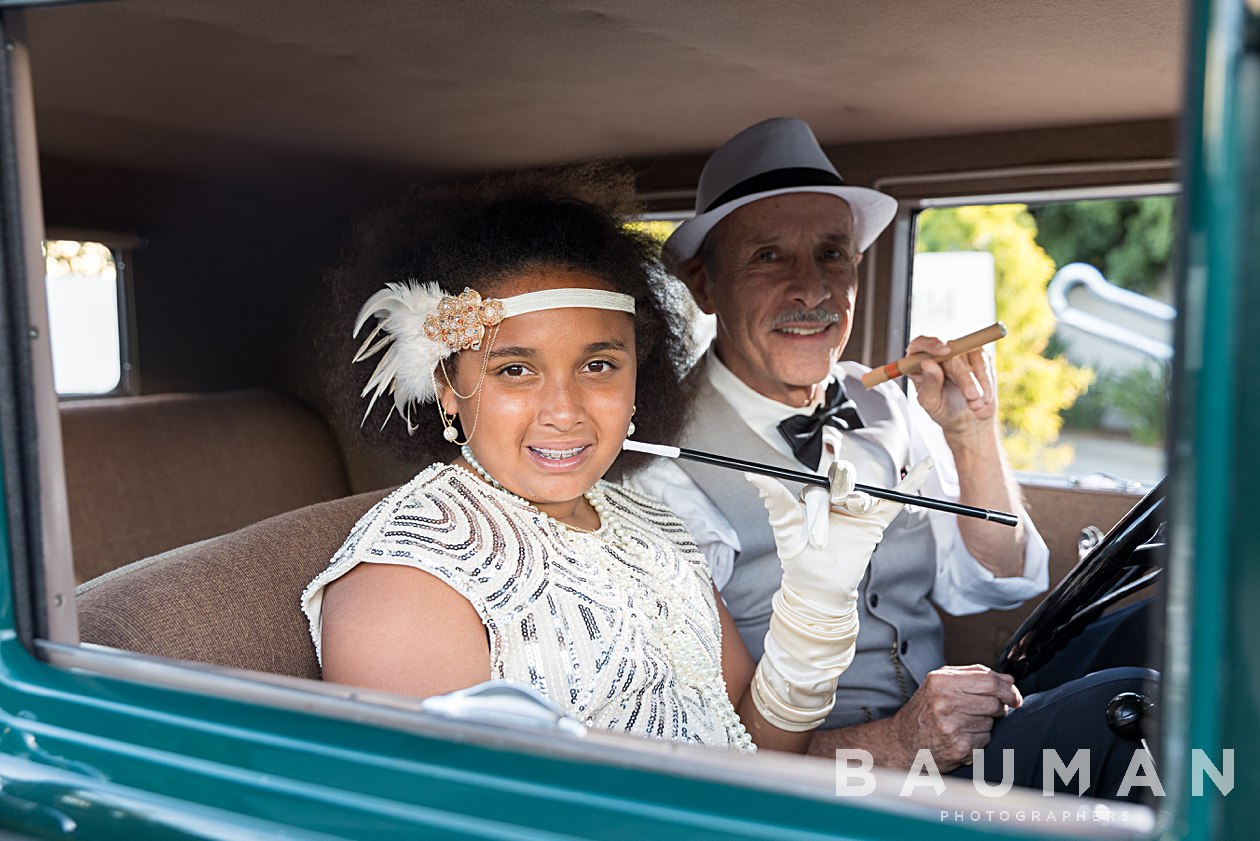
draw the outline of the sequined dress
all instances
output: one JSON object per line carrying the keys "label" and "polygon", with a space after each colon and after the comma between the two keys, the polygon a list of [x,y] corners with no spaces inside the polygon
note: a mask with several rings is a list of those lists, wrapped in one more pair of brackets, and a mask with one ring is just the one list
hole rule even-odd
{"label": "sequined dress", "polygon": [[748,747],[720,680],[720,624],[705,559],[678,518],[644,496],[616,484],[599,482],[602,526],[594,535],[565,528],[513,494],[490,486],[461,468],[435,463],[375,506],[358,522],[327,568],[312,581],[301,597],[317,653],[321,654],[322,600],[325,586],[363,562],[411,566],[436,576],[471,602],[488,631],[492,677],[531,685],[587,725],[662,739],[731,747]]}

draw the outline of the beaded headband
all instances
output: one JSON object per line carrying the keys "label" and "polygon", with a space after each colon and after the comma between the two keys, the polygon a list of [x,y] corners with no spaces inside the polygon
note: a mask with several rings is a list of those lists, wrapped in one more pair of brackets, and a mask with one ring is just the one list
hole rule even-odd
{"label": "beaded headband", "polygon": [[633,315],[635,311],[634,299],[630,295],[608,291],[577,288],[552,289],[523,294],[503,299],[482,299],[477,291],[466,288],[459,296],[445,296],[439,301],[436,312],[425,317],[425,334],[429,339],[444,345],[452,352],[466,349],[479,350],[486,328],[497,324],[508,317],[544,310],[571,307],[581,307],[619,311]]}
{"label": "beaded headband", "polygon": [[635,313],[634,297],[612,291],[578,288],[549,289],[500,299],[483,299],[477,291],[467,288],[458,296],[444,295],[437,283],[408,283],[391,283],[370,297],[358,313],[352,335],[357,337],[370,316],[379,319],[351,360],[356,363],[383,352],[360,397],[372,395],[364,419],[384,393],[393,393],[394,408],[405,420],[410,434],[416,428],[410,418],[410,406],[436,400],[433,368],[458,350],[479,350],[488,328],[493,328],[505,318],[543,310],[578,307]]}

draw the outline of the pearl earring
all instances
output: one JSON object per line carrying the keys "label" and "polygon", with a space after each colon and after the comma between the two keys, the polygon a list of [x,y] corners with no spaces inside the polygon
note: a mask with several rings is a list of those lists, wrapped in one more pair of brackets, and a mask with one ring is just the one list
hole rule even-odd
{"label": "pearl earring", "polygon": [[444,429],[442,435],[445,441],[454,444],[458,444],[459,430],[454,426],[454,422],[459,414],[448,415],[439,404],[439,413]]}
{"label": "pearl earring", "polygon": [[[636,427],[632,419],[628,425],[627,434],[626,432],[627,438],[631,436],[636,432]],[[637,406],[632,406],[632,418],[637,410]]]}

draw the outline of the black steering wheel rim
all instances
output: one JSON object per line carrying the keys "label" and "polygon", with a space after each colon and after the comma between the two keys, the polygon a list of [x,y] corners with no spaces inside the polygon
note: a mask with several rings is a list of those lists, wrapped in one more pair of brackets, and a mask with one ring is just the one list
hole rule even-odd
{"label": "black steering wheel rim", "polygon": [[1166,507],[1166,478],[1143,497],[1108,533],[1051,591],[1011,637],[998,659],[997,670],[1014,676],[1017,681],[1036,671],[1112,604],[1154,583],[1163,569],[1163,543],[1158,537],[1164,522]]}

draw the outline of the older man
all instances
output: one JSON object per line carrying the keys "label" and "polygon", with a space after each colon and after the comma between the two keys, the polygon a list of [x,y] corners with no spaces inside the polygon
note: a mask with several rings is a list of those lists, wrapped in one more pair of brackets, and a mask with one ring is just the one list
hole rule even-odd
{"label": "older man", "polygon": [[[943,432],[946,449],[919,428],[904,393],[892,382],[867,390],[857,379],[866,368],[838,360],[851,334],[862,254],[891,220],[897,203],[878,191],[845,185],[804,122],[783,118],[761,122],[733,137],[710,157],[700,178],[696,216],[679,227],[665,245],[665,263],[685,282],[702,311],[716,315],[717,338],[691,374],[697,390],[695,413],[682,443],[786,467],[822,470],[833,457],[854,462],[860,481],[889,488],[921,457],[932,455],[937,468],[923,494],[1020,514],[1018,529],[922,509],[905,511],[888,529],[863,581],[857,654],[840,681],[836,706],[814,741],[814,751],[830,755],[838,747],[865,749],[880,766],[909,769],[920,748],[929,748],[942,773],[970,763],[973,749],[989,746],[994,724],[1023,703],[1011,677],[981,666],[945,667],[941,622],[931,602],[956,615],[1017,605],[1046,588],[1048,550],[1024,513],[999,442],[994,375],[986,355],[976,350],[943,363],[928,361],[913,379],[920,404]],[[685,520],[710,561],[716,582],[753,656],[761,652],[781,572],[757,491],[722,470],[688,462],[661,462],[636,479],[641,488],[666,500]],[[944,356],[949,347],[933,337],[918,337],[907,350]],[[1132,751],[1121,749],[1106,768],[1113,784]],[[1104,699],[1099,707],[1097,743],[1116,748],[1103,722]],[[1022,776],[1031,782],[1040,760],[1028,757]],[[1096,695],[1121,691],[1107,684]]]}

